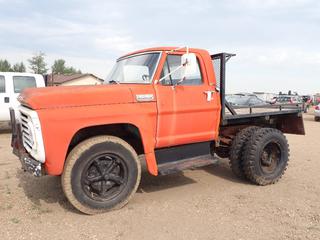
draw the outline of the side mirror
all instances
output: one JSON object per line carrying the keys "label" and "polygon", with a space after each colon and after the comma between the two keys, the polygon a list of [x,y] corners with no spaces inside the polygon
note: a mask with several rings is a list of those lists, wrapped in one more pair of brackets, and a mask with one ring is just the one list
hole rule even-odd
{"label": "side mirror", "polygon": [[182,74],[183,78],[190,77],[191,77],[197,74],[199,70],[197,59],[196,55],[193,53],[186,53],[188,54],[183,54],[181,58],[181,65],[183,66],[182,69]]}

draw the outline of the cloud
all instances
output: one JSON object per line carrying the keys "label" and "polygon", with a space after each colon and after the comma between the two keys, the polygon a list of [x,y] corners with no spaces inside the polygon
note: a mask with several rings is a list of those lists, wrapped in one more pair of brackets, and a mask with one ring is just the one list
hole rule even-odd
{"label": "cloud", "polygon": [[101,49],[110,50],[114,50],[120,52],[127,52],[131,51],[135,49],[135,45],[132,36],[115,36],[111,37],[104,37],[100,38],[100,37],[95,39],[95,43],[97,48]]}
{"label": "cloud", "polygon": [[[259,9],[283,8],[287,8],[298,7],[304,6],[313,2],[315,1],[311,0],[262,0],[264,1],[258,0],[240,0],[238,1],[232,1],[233,5],[235,2],[237,3],[250,8]],[[231,0],[230,0],[230,4],[231,2]]]}
{"label": "cloud", "polygon": [[[188,0],[136,1],[132,2],[127,0],[109,1],[98,0],[94,2],[86,0],[53,1],[19,0],[0,0],[0,7],[6,10],[1,12],[0,33],[0,58],[8,58],[11,62],[26,61],[33,53],[41,50],[47,54],[46,58],[49,65],[57,58],[66,58],[67,64],[80,69],[85,72],[91,72],[101,77],[105,76],[116,58],[127,52],[142,48],[164,45],[199,47],[208,49],[213,52],[224,51],[237,52],[237,56],[228,65],[228,86],[233,91],[245,91],[266,89],[277,92],[279,88],[286,88],[289,81],[294,86],[310,92],[320,88],[318,77],[320,73],[320,46],[318,42],[320,38],[319,26],[320,16],[320,2],[315,0],[249,0],[227,1],[207,0],[194,1]],[[301,84],[307,80],[309,84]]]}

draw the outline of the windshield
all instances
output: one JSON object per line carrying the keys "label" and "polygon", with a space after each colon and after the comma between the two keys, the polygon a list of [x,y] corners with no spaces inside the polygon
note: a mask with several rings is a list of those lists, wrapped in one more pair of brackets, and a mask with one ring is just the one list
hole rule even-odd
{"label": "windshield", "polygon": [[117,62],[106,79],[105,83],[135,83],[142,84],[151,83],[153,75],[157,65],[160,53],[148,53],[129,57],[118,60]]}

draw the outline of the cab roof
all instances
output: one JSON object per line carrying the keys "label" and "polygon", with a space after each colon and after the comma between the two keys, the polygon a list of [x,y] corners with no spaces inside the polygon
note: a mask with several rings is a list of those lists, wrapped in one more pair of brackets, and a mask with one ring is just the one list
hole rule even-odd
{"label": "cab roof", "polygon": [[[151,47],[153,48],[148,48],[139,50],[132,52],[129,53],[124,55],[119,58],[118,59],[124,58],[129,56],[146,52],[161,52],[172,51],[176,49],[178,49],[178,50],[175,51],[180,52],[186,52],[186,48],[185,47]],[[195,53],[204,53],[209,54],[207,50],[196,48],[189,48],[189,51]],[[181,48],[179,49],[177,48]]]}

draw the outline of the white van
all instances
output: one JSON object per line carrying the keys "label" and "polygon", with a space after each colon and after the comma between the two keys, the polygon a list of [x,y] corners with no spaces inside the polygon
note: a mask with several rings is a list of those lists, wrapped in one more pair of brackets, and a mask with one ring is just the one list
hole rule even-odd
{"label": "white van", "polygon": [[19,104],[17,98],[20,93],[26,88],[39,87],[45,87],[45,83],[44,79],[42,75],[38,74],[11,72],[0,72],[0,128],[6,128],[10,120],[9,108],[11,107],[16,108]]}

